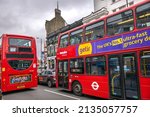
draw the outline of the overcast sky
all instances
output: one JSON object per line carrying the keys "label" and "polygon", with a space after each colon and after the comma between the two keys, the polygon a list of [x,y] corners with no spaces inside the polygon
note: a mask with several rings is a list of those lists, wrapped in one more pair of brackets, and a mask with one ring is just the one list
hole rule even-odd
{"label": "overcast sky", "polygon": [[[45,21],[47,20],[51,20],[55,15],[54,10],[57,6],[57,0],[0,0],[0,35],[4,33],[8,33],[28,35],[36,37],[39,37],[44,39],[46,37],[45,26]],[[59,9],[61,10],[61,14],[68,24],[70,24],[88,15],[92,12],[93,12],[93,0],[58,0],[59,2]],[[39,42],[36,42],[39,44],[40,40]]]}
{"label": "overcast sky", "polygon": [[[4,33],[9,33],[22,34],[29,35],[37,37],[41,37],[44,38],[45,36],[45,20],[51,20],[54,16],[54,10],[57,6],[57,0],[0,0],[0,35]],[[77,20],[90,14],[93,10],[93,0],[58,0],[59,2],[59,8],[61,11],[62,16],[66,21],[68,24],[72,23]]]}

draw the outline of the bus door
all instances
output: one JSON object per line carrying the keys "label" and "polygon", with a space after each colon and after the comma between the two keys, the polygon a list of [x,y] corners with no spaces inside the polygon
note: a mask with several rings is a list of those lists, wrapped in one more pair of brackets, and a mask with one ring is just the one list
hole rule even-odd
{"label": "bus door", "polygon": [[69,85],[68,82],[69,84],[68,75],[68,61],[59,61],[58,72],[58,86],[63,88],[67,88],[67,90]]}
{"label": "bus door", "polygon": [[136,54],[134,53],[131,53],[127,54],[113,55],[109,56],[109,72],[110,90],[110,94],[111,98],[126,99],[139,99],[139,89],[138,76],[137,61]]}

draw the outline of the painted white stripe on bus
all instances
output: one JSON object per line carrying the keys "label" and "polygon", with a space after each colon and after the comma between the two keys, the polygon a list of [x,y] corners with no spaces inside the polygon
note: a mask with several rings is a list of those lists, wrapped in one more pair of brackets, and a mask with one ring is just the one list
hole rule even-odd
{"label": "painted white stripe on bus", "polygon": [[45,89],[43,90],[47,92],[48,92],[62,96],[74,99],[76,100],[80,100],[80,98],[78,98],[71,96],[63,94],[56,92]]}

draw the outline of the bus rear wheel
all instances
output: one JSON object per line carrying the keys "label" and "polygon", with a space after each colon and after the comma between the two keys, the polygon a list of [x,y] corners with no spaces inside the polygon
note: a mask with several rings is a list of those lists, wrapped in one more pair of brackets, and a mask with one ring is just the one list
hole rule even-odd
{"label": "bus rear wheel", "polygon": [[73,85],[72,90],[73,88],[73,93],[78,96],[81,96],[82,94],[82,87],[80,83],[78,82],[74,82]]}

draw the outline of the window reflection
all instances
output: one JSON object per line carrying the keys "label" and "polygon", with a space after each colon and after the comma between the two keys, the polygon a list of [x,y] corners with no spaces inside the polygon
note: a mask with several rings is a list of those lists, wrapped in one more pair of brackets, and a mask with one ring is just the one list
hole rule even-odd
{"label": "window reflection", "polygon": [[137,27],[138,28],[142,28],[149,27],[150,25],[150,6],[149,8],[150,4],[150,3],[148,3],[146,4],[141,6],[136,9],[136,19],[137,17],[136,21],[137,19],[137,25],[136,23]]}
{"label": "window reflection", "polygon": [[104,56],[100,56],[102,57],[92,57],[86,58],[86,71],[88,75],[105,75],[106,69],[106,60]]}
{"label": "window reflection", "polygon": [[107,31],[107,35],[111,35],[109,36],[122,33],[130,31],[132,31],[134,27],[133,13],[132,10],[128,10],[130,11],[123,12],[114,16],[111,17],[107,19],[107,28],[108,26]]}
{"label": "window reflection", "polygon": [[146,77],[150,77],[150,51],[144,51],[142,52],[141,53],[141,71],[142,75]]}

